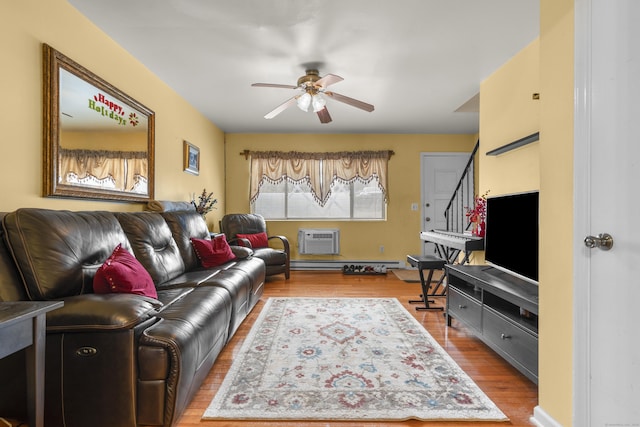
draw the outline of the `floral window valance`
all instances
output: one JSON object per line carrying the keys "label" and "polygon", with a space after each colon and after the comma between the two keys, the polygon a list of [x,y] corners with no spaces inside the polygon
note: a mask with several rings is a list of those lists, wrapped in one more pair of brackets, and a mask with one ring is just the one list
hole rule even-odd
{"label": "floral window valance", "polygon": [[304,182],[308,184],[315,200],[322,206],[327,202],[331,192],[331,186],[334,182],[351,183],[357,180],[367,183],[376,178],[386,201],[388,201],[387,170],[391,151],[369,151],[314,153],[310,152],[255,152],[251,151],[251,168],[250,201],[254,202],[259,195],[260,189],[263,182],[280,183],[285,179],[293,183]]}
{"label": "floral window valance", "polygon": [[60,149],[59,154],[59,176],[62,184],[70,183],[87,185],[97,187],[135,192],[142,192],[146,191],[148,175],[148,154],[144,152],[96,150],[72,149]]}

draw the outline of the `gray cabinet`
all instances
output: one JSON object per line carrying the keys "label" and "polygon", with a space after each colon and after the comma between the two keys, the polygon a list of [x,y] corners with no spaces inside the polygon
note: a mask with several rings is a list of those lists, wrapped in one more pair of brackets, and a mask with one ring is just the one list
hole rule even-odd
{"label": "gray cabinet", "polygon": [[534,382],[538,382],[538,290],[537,286],[489,266],[467,265],[446,265],[446,271],[448,288],[446,309],[447,323],[449,327],[454,318],[472,331],[475,335],[526,376]]}
{"label": "gray cabinet", "polygon": [[469,327],[478,331],[481,331],[481,324],[482,308],[480,296],[480,292],[476,297],[468,295],[455,288],[449,287],[447,307],[447,315],[452,316],[458,319]]}

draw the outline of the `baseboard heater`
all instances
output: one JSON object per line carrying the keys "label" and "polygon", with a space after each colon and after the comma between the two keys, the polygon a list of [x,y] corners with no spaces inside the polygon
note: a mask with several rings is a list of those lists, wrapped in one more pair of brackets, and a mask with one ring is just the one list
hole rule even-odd
{"label": "baseboard heater", "polygon": [[406,263],[403,261],[397,261],[393,260],[383,261],[378,260],[374,261],[356,260],[344,260],[340,261],[334,260],[291,260],[290,266],[291,270],[296,270],[300,271],[304,270],[315,271],[341,271],[345,265],[359,265],[376,267],[374,266],[385,266],[389,269],[401,269],[406,268]]}
{"label": "baseboard heater", "polygon": [[340,251],[340,234],[339,229],[299,229],[298,234],[298,250],[299,254],[323,255],[330,254],[338,255]]}

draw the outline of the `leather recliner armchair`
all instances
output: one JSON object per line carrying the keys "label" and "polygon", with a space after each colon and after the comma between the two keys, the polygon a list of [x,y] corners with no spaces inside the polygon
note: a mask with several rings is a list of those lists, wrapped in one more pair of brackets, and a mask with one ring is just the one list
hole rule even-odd
{"label": "leather recliner armchair", "polygon": [[[290,278],[290,247],[288,239],[284,236],[278,235],[269,236],[267,230],[266,221],[260,214],[227,214],[220,220],[220,229],[225,235],[230,244],[250,247],[254,252],[254,257],[262,259],[265,263],[267,276],[284,273],[286,279]],[[246,238],[242,237],[238,235],[255,235],[261,233],[265,233],[267,237],[267,242],[278,241],[282,248],[274,248],[270,246],[262,247],[256,247]]]}

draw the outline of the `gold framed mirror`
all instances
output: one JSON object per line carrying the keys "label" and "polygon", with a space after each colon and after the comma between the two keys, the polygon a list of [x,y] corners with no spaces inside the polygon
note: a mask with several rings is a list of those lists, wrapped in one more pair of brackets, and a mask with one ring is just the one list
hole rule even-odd
{"label": "gold framed mirror", "polygon": [[64,197],[146,202],[154,198],[154,112],[107,82],[48,45],[43,43],[44,83],[44,195],[50,197]]}

